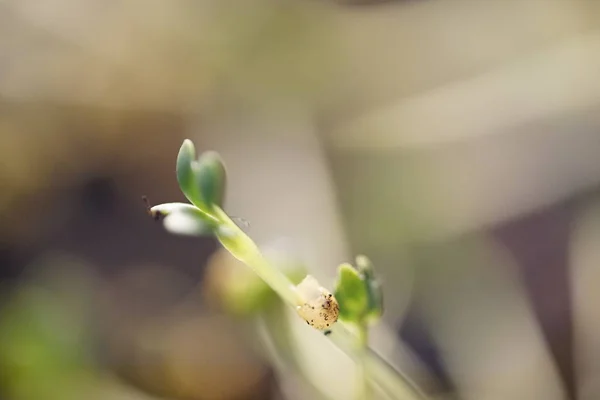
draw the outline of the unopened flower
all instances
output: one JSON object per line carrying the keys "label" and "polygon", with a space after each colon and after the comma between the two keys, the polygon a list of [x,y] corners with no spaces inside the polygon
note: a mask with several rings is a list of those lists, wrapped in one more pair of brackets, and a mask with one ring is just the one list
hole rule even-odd
{"label": "unopened flower", "polygon": [[305,302],[296,308],[298,313],[309,325],[319,330],[324,330],[329,328],[337,321],[339,314],[339,305],[333,294],[326,289],[320,286],[317,280],[309,274],[305,278],[297,287],[298,292]]}

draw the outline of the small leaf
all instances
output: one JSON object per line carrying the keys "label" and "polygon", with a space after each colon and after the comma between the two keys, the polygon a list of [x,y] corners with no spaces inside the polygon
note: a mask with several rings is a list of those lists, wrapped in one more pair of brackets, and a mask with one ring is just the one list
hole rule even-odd
{"label": "small leaf", "polygon": [[368,280],[367,284],[369,296],[369,310],[367,316],[372,321],[379,319],[383,313],[383,292],[380,283],[376,280]]}
{"label": "small leaf", "polygon": [[371,263],[371,262],[366,256],[362,255],[358,255],[356,258],[356,264],[358,271],[362,274],[367,278],[369,278],[373,279],[374,277],[374,269]]}
{"label": "small leaf", "polygon": [[150,212],[154,214],[155,213],[165,216],[173,212],[179,212],[177,211],[186,212],[186,211],[193,212],[198,209],[196,207],[190,204],[177,202],[167,203],[156,205],[150,208]]}
{"label": "small leaf", "polygon": [[199,210],[192,206],[191,208],[185,207],[169,213],[165,218],[163,223],[166,230],[174,234],[192,236],[204,236],[213,234],[216,226],[214,222],[206,219],[206,215]]}
{"label": "small leaf", "polygon": [[355,322],[361,322],[368,311],[369,301],[367,289],[364,281],[356,269],[349,264],[341,264],[338,269],[338,280],[336,284],[335,295],[338,301],[340,308],[340,319]]}
{"label": "small leaf", "polygon": [[188,200],[193,204],[199,207],[202,206],[200,195],[195,179],[193,168],[195,162],[196,153],[194,145],[192,141],[186,138],[180,148],[177,159],[176,168],[177,179],[181,190]]}
{"label": "small leaf", "polygon": [[185,203],[174,202],[172,203],[166,203],[154,206],[150,208],[150,214],[154,216],[159,215],[164,217],[172,213],[181,212],[196,215],[210,224],[216,225],[218,221],[215,217],[199,209],[193,205]]}
{"label": "small leaf", "polygon": [[197,185],[202,203],[202,208],[210,213],[214,205],[221,207],[224,200],[226,184],[226,172],[224,164],[219,154],[213,151],[207,151],[202,154],[193,166],[196,184]]}
{"label": "small leaf", "polygon": [[373,266],[369,259],[363,255],[356,256],[356,263],[358,270],[362,275],[366,285],[369,299],[368,316],[371,319],[378,319],[383,313],[383,294],[380,282],[376,279]]}

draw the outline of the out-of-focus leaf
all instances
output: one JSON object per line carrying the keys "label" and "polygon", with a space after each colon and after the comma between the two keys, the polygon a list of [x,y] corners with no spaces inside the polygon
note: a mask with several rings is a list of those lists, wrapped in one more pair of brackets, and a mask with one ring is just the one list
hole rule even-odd
{"label": "out-of-focus leaf", "polygon": [[58,400],[77,398],[72,394],[79,389],[78,385],[86,376],[89,366],[87,358],[83,351],[83,343],[79,336],[78,321],[68,312],[68,308],[49,292],[35,288],[24,288],[12,298],[8,307],[3,310],[0,319],[0,369],[6,384],[5,388],[9,393],[11,398],[18,400],[35,400],[39,399]]}
{"label": "out-of-focus leaf", "polygon": [[383,294],[380,282],[376,279],[374,269],[372,263],[366,256],[361,255],[356,257],[356,264],[359,272],[361,273],[366,284],[369,302],[367,317],[371,319],[378,319],[383,313]]}
{"label": "out-of-focus leaf", "polygon": [[368,310],[368,294],[365,282],[359,274],[358,271],[349,264],[341,264],[338,270],[338,281],[336,282],[335,295],[340,307],[340,319],[353,322],[361,322]]}
{"label": "out-of-focus leaf", "polygon": [[336,284],[335,294],[340,306],[340,319],[356,323],[362,323],[375,320],[379,318],[383,311],[383,298],[380,284],[375,277],[374,269],[368,258],[364,256],[360,256],[356,258],[357,269],[349,264],[341,264],[338,271],[338,280]]}

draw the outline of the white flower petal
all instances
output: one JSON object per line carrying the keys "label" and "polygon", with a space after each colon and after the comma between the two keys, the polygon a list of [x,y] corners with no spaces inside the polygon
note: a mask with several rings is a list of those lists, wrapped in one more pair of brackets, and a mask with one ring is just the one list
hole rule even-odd
{"label": "white flower petal", "polygon": [[212,233],[212,227],[203,220],[198,214],[187,212],[173,212],[166,216],[164,220],[164,226],[166,230],[174,234],[193,236],[200,236]]}

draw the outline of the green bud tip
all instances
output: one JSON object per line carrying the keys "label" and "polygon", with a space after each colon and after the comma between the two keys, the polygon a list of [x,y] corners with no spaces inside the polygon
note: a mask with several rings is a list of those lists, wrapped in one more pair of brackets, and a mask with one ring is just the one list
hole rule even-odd
{"label": "green bud tip", "polygon": [[365,278],[374,279],[374,269],[372,264],[368,257],[367,257],[363,255],[358,255],[356,258],[356,265],[358,270]]}
{"label": "green bud tip", "polygon": [[193,142],[187,138],[181,146],[177,157],[176,170],[177,179],[181,190],[188,200],[193,204],[197,206],[200,204],[199,194],[194,181],[193,164],[195,163],[196,151]]}
{"label": "green bud tip", "polygon": [[201,154],[197,162],[193,167],[196,183],[199,190],[202,201],[208,212],[212,209],[214,205],[221,207],[224,201],[226,185],[226,171],[225,166],[219,154],[214,151],[208,151]]}

